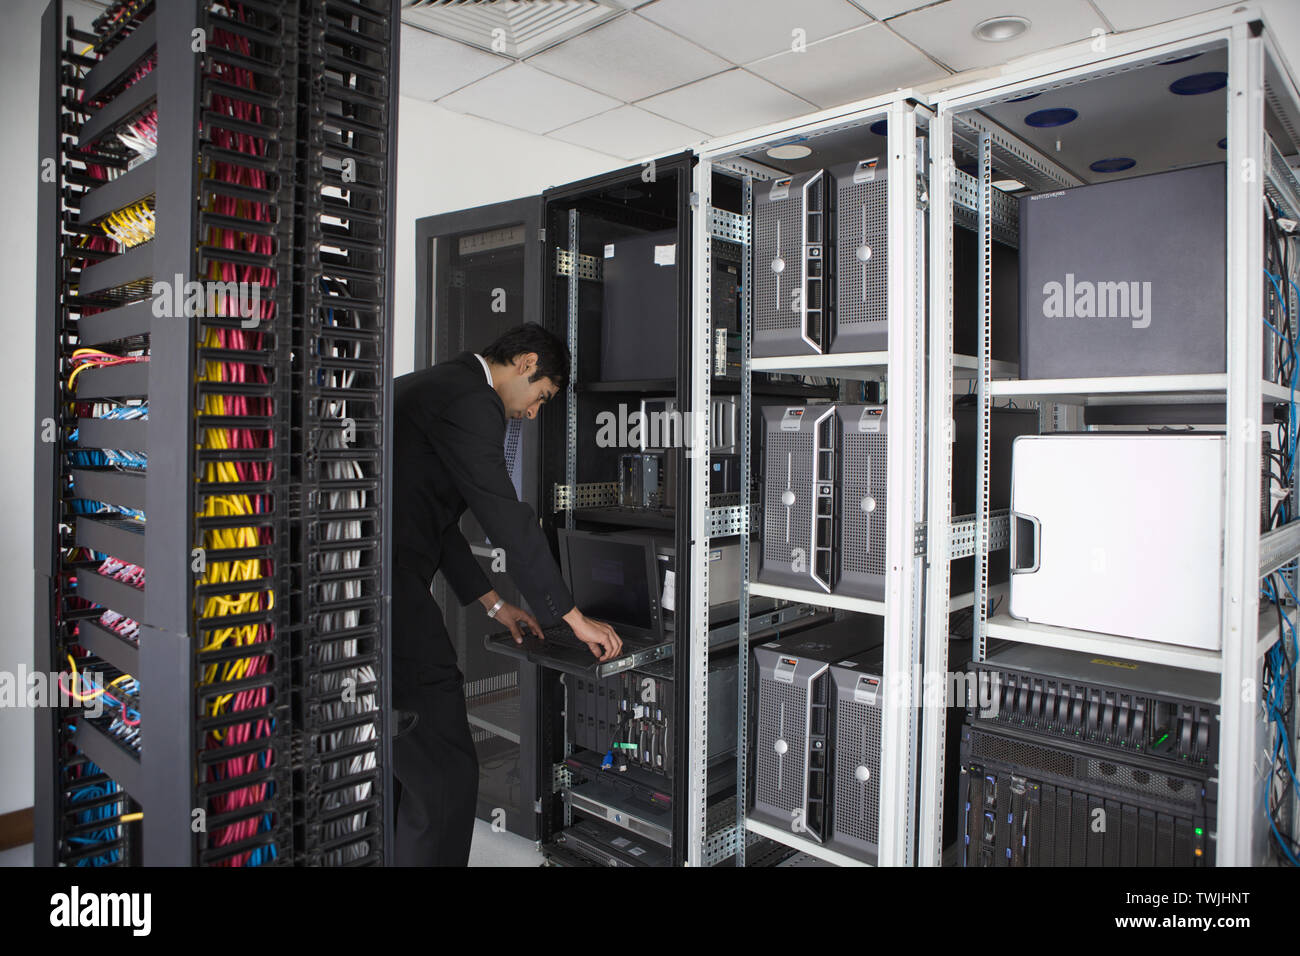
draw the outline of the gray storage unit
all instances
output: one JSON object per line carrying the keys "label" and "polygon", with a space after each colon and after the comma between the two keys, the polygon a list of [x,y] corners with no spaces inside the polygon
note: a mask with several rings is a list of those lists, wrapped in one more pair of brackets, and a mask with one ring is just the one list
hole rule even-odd
{"label": "gray storage unit", "polygon": [[1020,377],[1026,379],[1213,373],[1225,372],[1225,165],[1214,164],[1024,196],[1020,203]]}

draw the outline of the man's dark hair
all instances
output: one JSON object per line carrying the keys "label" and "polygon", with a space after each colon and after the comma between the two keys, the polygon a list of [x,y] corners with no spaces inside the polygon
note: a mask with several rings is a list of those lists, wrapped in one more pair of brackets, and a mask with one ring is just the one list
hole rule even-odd
{"label": "man's dark hair", "polygon": [[529,322],[507,331],[482,350],[481,354],[489,361],[501,365],[510,365],[519,354],[536,353],[538,357],[537,367],[528,381],[535,382],[543,377],[548,378],[562,391],[566,387],[570,365],[570,353],[564,341],[538,324]]}

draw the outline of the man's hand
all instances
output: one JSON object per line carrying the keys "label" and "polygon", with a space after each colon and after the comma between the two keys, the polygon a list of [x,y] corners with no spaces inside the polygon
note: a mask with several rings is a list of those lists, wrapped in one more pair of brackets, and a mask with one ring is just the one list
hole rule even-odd
{"label": "man's hand", "polygon": [[564,619],[572,629],[579,640],[587,644],[593,655],[603,662],[621,656],[622,641],[610,625],[585,617],[577,607],[564,615]]}
{"label": "man's hand", "polygon": [[[521,608],[507,602],[503,602],[495,617],[496,621],[508,628],[517,644],[521,644],[523,637],[522,628],[526,627],[531,630],[534,636],[540,638],[542,629],[536,619]],[[483,607],[487,610],[494,606],[499,599],[497,592],[493,590],[479,599]]]}

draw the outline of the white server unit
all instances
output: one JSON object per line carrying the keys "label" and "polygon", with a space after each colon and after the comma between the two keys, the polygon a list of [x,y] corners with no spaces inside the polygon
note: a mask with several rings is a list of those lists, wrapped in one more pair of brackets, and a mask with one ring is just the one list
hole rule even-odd
{"label": "white server unit", "polygon": [[818,170],[772,181],[755,190],[754,229],[755,239],[752,354],[756,357],[819,354],[829,351],[833,325],[835,287],[834,224],[833,220],[834,182],[828,170]]}
{"label": "white server unit", "polygon": [[1212,650],[1221,648],[1221,590],[1225,449],[1222,435],[1088,434],[1019,436],[1012,447],[1010,615],[1026,621]]}
{"label": "white server unit", "polygon": [[888,191],[887,170],[876,157],[832,169],[836,190],[835,218],[837,237],[835,250],[837,290],[833,320],[831,352],[837,353],[886,350],[888,346],[887,310],[887,199]]}

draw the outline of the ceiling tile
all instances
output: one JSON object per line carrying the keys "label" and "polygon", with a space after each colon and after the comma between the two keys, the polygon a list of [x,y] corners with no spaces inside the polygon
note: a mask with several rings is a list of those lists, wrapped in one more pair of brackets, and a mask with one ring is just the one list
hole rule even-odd
{"label": "ceiling tile", "polygon": [[630,160],[658,154],[667,154],[698,143],[707,138],[703,132],[655,115],[633,106],[623,106],[581,121],[553,132],[550,137]]}
{"label": "ceiling tile", "polygon": [[[1086,0],[949,0],[939,5],[925,8],[890,20],[890,27],[948,66],[959,71],[997,65],[1019,57],[1089,37],[1093,29],[1105,29],[1106,25]],[[973,30],[977,23],[990,18],[1010,15],[1020,16],[1030,20],[1031,28],[1013,41],[989,42],[974,37]]]}
{"label": "ceiling tile", "polygon": [[925,6],[932,5],[937,0],[850,0],[857,6],[875,18],[881,20]]}
{"label": "ceiling tile", "polygon": [[747,69],[824,108],[843,104],[898,88],[915,85],[947,75],[945,71],[881,24],[870,25],[811,45],[802,53],[789,51],[750,65]]}
{"label": "ceiling tile", "polygon": [[614,99],[523,64],[516,64],[493,74],[439,100],[439,105],[457,112],[467,113],[507,125],[537,133],[544,133],[607,110],[620,104]]}
{"label": "ceiling tile", "polygon": [[402,95],[432,101],[511,64],[511,60],[483,52],[456,41],[450,40],[404,24],[401,28],[400,73],[399,87]]}
{"label": "ceiling tile", "polygon": [[1144,0],[1140,3],[1135,3],[1130,0],[1094,0],[1095,5],[1110,21],[1116,30],[1125,31],[1167,21],[1222,6],[1225,0]]}
{"label": "ceiling tile", "polygon": [[727,69],[731,64],[665,29],[640,17],[625,15],[528,59],[530,65],[623,100],[637,100]]}
{"label": "ceiling tile", "polygon": [[866,14],[846,0],[752,0],[658,0],[652,4],[638,9],[637,13],[738,64],[742,64],[791,49],[794,29],[803,29],[807,44],[869,22]]}
{"label": "ceiling tile", "polygon": [[641,101],[639,105],[652,112],[712,135],[720,135],[796,116],[811,111],[811,104],[741,69],[735,69]]}

